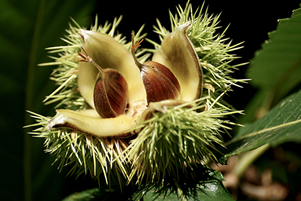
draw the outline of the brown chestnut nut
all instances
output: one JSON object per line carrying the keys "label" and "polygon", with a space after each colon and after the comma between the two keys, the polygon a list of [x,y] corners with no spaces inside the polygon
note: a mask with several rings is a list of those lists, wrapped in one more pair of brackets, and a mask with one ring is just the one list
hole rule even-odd
{"label": "brown chestnut nut", "polygon": [[127,99],[128,95],[128,87],[127,83],[125,79],[117,70],[109,68],[103,69],[89,57],[82,47],[84,54],[79,52],[78,54],[83,58],[79,61],[85,62],[89,62],[93,64],[99,71],[96,81],[94,89],[94,105],[97,112],[101,117],[106,118],[113,118],[125,113],[128,101]]}
{"label": "brown chestnut nut", "polygon": [[140,70],[142,79],[146,90],[147,96],[147,100],[148,104],[151,102],[155,102],[164,100],[169,99],[179,99],[180,93],[180,85],[177,79],[171,71],[171,70],[162,64],[153,61],[149,61],[142,64],[136,58],[134,53],[136,49],[141,45],[142,40],[138,40],[138,41],[135,45],[134,41],[134,37],[132,34],[132,41],[131,52],[135,63]]}

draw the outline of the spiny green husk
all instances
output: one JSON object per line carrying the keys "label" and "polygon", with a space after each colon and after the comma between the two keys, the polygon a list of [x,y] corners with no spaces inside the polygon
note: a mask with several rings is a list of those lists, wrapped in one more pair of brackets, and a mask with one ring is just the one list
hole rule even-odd
{"label": "spiny green husk", "polygon": [[[230,62],[238,57],[228,53],[238,48],[237,45],[230,46],[231,42],[224,44],[223,33],[219,35],[215,34],[219,16],[208,16],[207,11],[203,14],[201,9],[195,13],[191,11],[191,5],[187,3],[185,10],[178,6],[178,14],[174,15],[170,14],[172,31],[178,26],[188,21],[193,24],[187,35],[193,44],[198,55],[201,66],[204,70],[205,83],[209,84],[214,87],[205,91],[201,98],[193,102],[194,107],[187,107],[190,103],[166,108],[165,112],[155,112],[152,117],[139,126],[143,130],[138,134],[128,139],[108,138],[99,138],[67,128],[48,130],[48,123],[51,118],[30,112],[38,123],[30,126],[39,126],[31,134],[45,139],[46,152],[50,153],[56,157],[54,162],[58,162],[60,169],[67,165],[72,165],[71,172],[78,175],[85,174],[90,174],[92,178],[100,178],[102,174],[108,184],[111,179],[117,179],[121,186],[126,183],[133,182],[140,184],[144,182],[160,182],[165,176],[179,178],[179,174],[190,172],[197,166],[204,164],[208,161],[218,161],[212,152],[216,146],[223,146],[222,136],[230,127],[226,126],[234,124],[226,120],[226,116],[241,112],[234,110],[220,98],[233,86],[247,81],[232,78],[230,74],[240,65],[231,66]],[[58,65],[51,75],[51,79],[60,87],[45,99],[46,104],[59,103],[54,107],[75,110],[81,110],[90,108],[79,93],[77,83],[77,72],[78,66],[77,53],[82,45],[82,40],[77,33],[81,27],[74,21],[76,28],[70,24],[69,34],[64,40],[68,45],[59,47],[47,48],[52,53],[59,53],[59,57],[51,57],[56,61],[40,65],[45,66]],[[95,24],[89,29],[107,34],[113,37],[129,50],[132,43],[126,43],[125,38],[119,34],[115,34],[116,28],[120,22],[121,18],[116,18],[112,24],[107,23],[103,26],[99,26],[96,17]],[[143,54],[148,51],[153,52],[160,48],[160,44],[147,40],[156,46],[154,50],[145,50],[135,53],[141,63],[148,59],[149,54]],[[160,36],[161,42],[169,33],[157,20],[159,26],[154,29]],[[135,40],[146,36],[141,34],[143,26],[135,35]]]}
{"label": "spiny green husk", "polygon": [[127,155],[132,163],[132,171],[128,179],[132,181],[132,177],[137,176],[136,182],[139,183],[146,177],[146,181],[159,181],[163,179],[167,176],[179,177],[180,172],[184,171],[191,170],[200,164],[205,164],[208,161],[218,162],[211,150],[219,151],[215,147],[216,145],[223,146],[222,134],[229,128],[227,124],[233,124],[223,118],[236,112],[228,112],[221,108],[217,108],[203,111],[207,97],[203,97],[195,101],[197,103],[194,107],[189,108],[184,104],[174,107],[168,108],[165,113],[154,113],[152,118],[144,122],[144,128],[134,140],[132,140],[129,146]]}
{"label": "spiny green husk", "polygon": [[[221,33],[217,33],[219,19],[220,15],[208,15],[207,10],[203,13],[204,4],[194,12],[191,5],[188,1],[184,10],[180,5],[177,9],[177,12],[174,16],[170,11],[171,32],[181,25],[188,21],[192,23],[191,27],[188,31],[187,36],[193,44],[196,52],[199,58],[201,68],[203,69],[205,81],[204,82],[213,86],[218,92],[214,94],[222,93],[233,85],[240,87],[239,83],[246,83],[249,79],[236,79],[231,77],[231,74],[239,67],[247,63],[243,63],[235,65],[230,64],[233,60],[240,58],[230,53],[241,48],[240,43],[231,46],[231,41],[225,42],[229,39],[223,37],[228,27]],[[166,28],[162,26],[159,20],[157,20],[157,26],[154,26],[155,32],[159,35],[161,42],[170,33]],[[147,40],[154,45],[156,50],[148,50],[153,52],[160,48],[159,44],[151,40]]]}
{"label": "spiny green husk", "polygon": [[[91,177],[99,179],[103,175],[107,184],[109,184],[111,179],[117,179],[120,185],[124,184],[128,176],[129,168],[123,159],[123,150],[127,145],[127,140],[107,139],[96,138],[84,133],[65,128],[50,130],[47,127],[51,117],[45,117],[36,113],[30,112],[38,123],[29,126],[41,126],[30,133],[38,137],[45,138],[44,146],[46,147],[45,152],[49,153],[55,156],[55,162],[59,162],[59,170],[68,165],[72,166],[70,173],[78,175],[85,174],[90,174]],[[76,27],[69,23],[69,30],[67,30],[68,35],[61,39],[68,44],[65,46],[51,47],[46,49],[51,53],[59,53],[59,57],[50,57],[56,61],[53,62],[40,64],[40,66],[44,66],[59,65],[52,73],[50,79],[55,81],[59,87],[44,100],[45,104],[59,103],[54,107],[75,110],[79,110],[88,109],[89,107],[78,90],[77,82],[78,58],[78,53],[82,45],[82,41],[77,31],[82,27],[72,20]],[[90,30],[96,31],[107,34],[113,37],[128,49],[131,47],[131,42],[126,43],[125,38],[119,34],[115,34],[116,29],[122,18],[123,17],[115,18],[113,24],[106,22],[104,26],[98,26],[98,19],[96,15],[94,26],[91,26]],[[139,61],[143,63],[149,55],[147,54],[142,55],[144,51],[137,51],[136,56]],[[141,35],[143,27],[138,31],[134,38],[143,37],[147,34]],[[114,161],[117,156],[119,156],[118,160]]]}
{"label": "spiny green husk", "polygon": [[[68,44],[65,46],[59,46],[47,48],[45,49],[50,50],[49,53],[58,53],[59,57],[49,57],[55,60],[54,62],[40,64],[40,66],[45,66],[58,65],[57,69],[54,69],[51,75],[50,79],[56,82],[59,87],[52,93],[46,97],[44,101],[46,105],[54,103],[59,102],[54,108],[60,108],[76,110],[89,108],[80,94],[78,90],[77,82],[78,58],[78,50],[79,52],[83,42],[78,32],[82,27],[72,20],[75,25],[75,27],[71,24],[69,24],[69,30],[67,30],[68,35],[61,39]],[[104,26],[98,25],[98,17],[96,16],[94,25],[89,30],[98,32],[106,34],[114,38],[118,41],[128,49],[131,47],[131,42],[126,43],[125,38],[120,34],[115,33],[117,27],[121,21],[122,17],[115,18],[112,24],[106,22]],[[145,51],[136,52],[136,56],[139,61],[143,63],[149,56],[149,54],[142,55]],[[141,35],[143,28],[143,25],[136,34],[134,39],[146,37],[146,33]]]}

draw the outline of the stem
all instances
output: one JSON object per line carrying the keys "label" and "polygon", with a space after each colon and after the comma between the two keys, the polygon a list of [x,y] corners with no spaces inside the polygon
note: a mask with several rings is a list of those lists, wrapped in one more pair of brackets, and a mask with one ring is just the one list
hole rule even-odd
{"label": "stem", "polygon": [[99,71],[99,74],[100,78],[103,78],[103,70],[97,63],[92,60],[92,58],[90,58],[89,63],[93,64]]}
{"label": "stem", "polygon": [[241,157],[233,170],[234,175],[235,175],[239,178],[241,178],[246,170],[250,165],[251,164],[267,150],[271,147],[270,146],[269,144],[266,144],[254,150],[247,152]]}
{"label": "stem", "polygon": [[142,40],[138,40],[136,44],[135,45],[134,39],[134,35],[132,32],[132,40],[131,53],[133,58],[136,65],[139,69],[140,70],[141,70],[143,66],[137,59],[135,55],[135,51],[140,45],[143,40],[142,38]]}
{"label": "stem", "polygon": [[87,62],[92,64],[99,70],[100,74],[99,73],[100,78],[103,78],[103,70],[92,58],[88,56],[87,52],[85,51],[83,47],[81,49],[83,50],[84,54],[80,52],[78,52],[78,54],[81,58],[82,56],[82,59],[77,61],[82,62]]}
{"label": "stem", "polygon": [[[33,109],[33,92],[35,72],[36,63],[36,58],[38,47],[39,41],[39,37],[41,30],[42,16],[44,12],[45,4],[45,0],[40,2],[33,32],[33,36],[31,46],[29,58],[26,89],[25,107],[28,111]],[[24,131],[24,153],[23,157],[24,173],[24,200],[29,201],[32,199],[32,186],[31,163],[31,136],[27,135],[28,130],[26,128]],[[32,119],[26,113],[25,118],[25,125],[29,125]]]}
{"label": "stem", "polygon": [[[271,108],[273,106],[284,96],[283,94],[279,94],[277,90],[280,88],[284,81],[288,79],[294,71],[296,68],[301,62],[301,60],[298,60],[297,64],[288,69],[278,82],[277,82],[272,91],[267,94],[263,102],[262,107],[263,108],[264,108],[265,113],[261,115],[261,116],[257,118],[259,119],[267,113]],[[242,156],[239,160],[234,169],[233,172],[239,178],[241,178],[246,170],[249,166],[251,164],[267,150],[271,147],[270,146],[269,143],[265,145],[260,147],[254,150],[248,152],[243,155]],[[260,133],[258,132],[255,132],[251,133],[247,136],[243,136],[242,138],[236,140],[241,140],[241,139],[259,134]],[[275,129],[275,127],[271,127],[271,128],[261,130],[260,134],[261,132],[266,132],[269,130]],[[289,125],[291,123],[297,123],[295,122],[290,122],[282,125],[278,127],[280,127]]]}

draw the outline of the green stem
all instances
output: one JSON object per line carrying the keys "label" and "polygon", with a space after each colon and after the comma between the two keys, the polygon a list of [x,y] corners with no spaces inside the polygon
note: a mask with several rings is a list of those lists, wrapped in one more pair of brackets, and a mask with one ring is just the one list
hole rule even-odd
{"label": "green stem", "polygon": [[[33,92],[35,72],[35,68],[37,64],[36,57],[38,46],[39,41],[38,41],[41,29],[42,16],[45,6],[45,0],[42,0],[39,5],[34,29],[29,58],[27,77],[26,90],[25,107],[28,111],[33,109]],[[24,131],[24,153],[23,157],[24,173],[24,200],[29,201],[32,199],[32,183],[31,178],[32,180],[31,171],[31,137],[27,134],[28,130],[26,128]],[[25,116],[25,125],[30,125],[31,119],[27,113]]]}
{"label": "green stem", "polygon": [[235,175],[239,178],[241,178],[248,167],[259,157],[267,150],[271,147],[270,146],[269,144],[266,144],[254,150],[247,152],[244,154],[242,156],[239,160],[235,167],[233,171],[234,175]]}

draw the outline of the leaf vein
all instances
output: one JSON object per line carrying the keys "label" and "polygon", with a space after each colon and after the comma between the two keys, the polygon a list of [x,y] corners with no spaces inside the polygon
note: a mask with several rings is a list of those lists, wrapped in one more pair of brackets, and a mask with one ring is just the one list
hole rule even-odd
{"label": "leaf vein", "polygon": [[293,121],[279,125],[267,128],[257,131],[253,132],[238,138],[232,141],[231,142],[231,143],[247,138],[251,137],[267,132],[277,129],[283,128],[288,129],[286,128],[285,127],[294,125],[295,124],[300,123],[301,121],[301,119],[299,119],[294,121]]}

